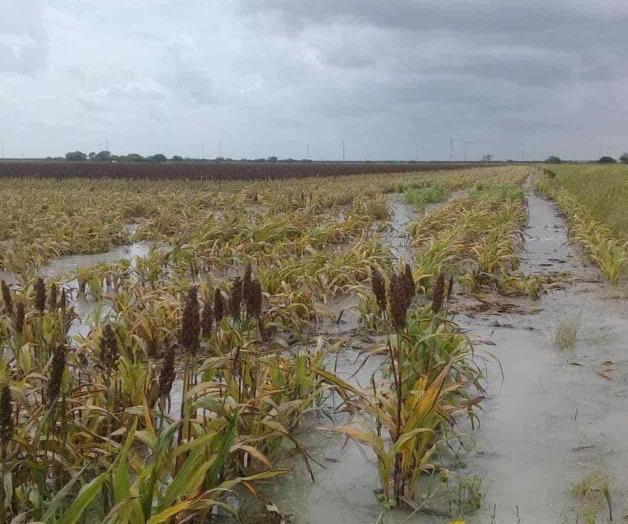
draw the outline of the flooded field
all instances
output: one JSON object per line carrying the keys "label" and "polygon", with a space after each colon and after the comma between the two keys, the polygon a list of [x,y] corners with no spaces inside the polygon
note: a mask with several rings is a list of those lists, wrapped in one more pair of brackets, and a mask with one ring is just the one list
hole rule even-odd
{"label": "flooded field", "polygon": [[[314,190],[302,179],[286,201],[276,195],[275,182],[241,184],[224,193],[206,193],[180,209],[174,207],[141,219],[142,225],[123,232],[143,239],[99,254],[55,256],[27,271],[3,271],[3,376],[10,377],[8,395],[15,438],[9,443],[14,459],[65,469],[46,495],[74,489],[71,473],[81,476],[88,456],[99,456],[82,485],[114,490],[101,500],[94,495],[82,510],[86,519],[139,510],[157,519],[179,514],[199,521],[231,522],[236,511],[243,522],[340,523],[383,522],[558,523],[621,521],[628,512],[628,456],[624,443],[628,422],[626,350],[628,307],[623,279],[613,285],[590,260],[586,246],[569,235],[571,217],[536,190],[541,171],[531,167],[443,175],[438,178],[401,176],[373,188],[370,178],[348,195],[341,181]],[[141,509],[136,504],[138,487],[153,476],[157,479]],[[423,190],[443,195],[442,201],[419,205],[415,201]],[[21,501],[15,488],[14,515],[40,511]],[[19,490],[36,490],[27,478],[14,473]],[[6,257],[7,264],[36,252],[25,245],[24,252]],[[121,475],[131,481],[113,489]],[[51,435],[63,434],[65,448]],[[245,215],[233,210],[245,203]]]}

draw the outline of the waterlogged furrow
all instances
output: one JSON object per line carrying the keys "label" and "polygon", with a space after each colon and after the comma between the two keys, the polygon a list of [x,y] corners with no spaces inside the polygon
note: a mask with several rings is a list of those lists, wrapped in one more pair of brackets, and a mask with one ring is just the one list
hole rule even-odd
{"label": "waterlogged furrow", "polygon": [[522,244],[522,230],[528,216],[523,190],[520,186],[483,184],[475,187],[468,197],[458,199],[428,214],[420,220],[411,224],[409,229],[418,254],[415,275],[418,281],[429,285],[429,279],[444,271],[458,276],[458,280],[468,292],[475,292],[483,288],[494,289],[505,295],[518,294],[538,296],[541,284],[539,279],[519,273],[519,254]]}

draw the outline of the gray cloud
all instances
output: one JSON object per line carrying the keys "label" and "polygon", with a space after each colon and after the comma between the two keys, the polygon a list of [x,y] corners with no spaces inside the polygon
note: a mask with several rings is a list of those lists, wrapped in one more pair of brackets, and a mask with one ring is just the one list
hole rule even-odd
{"label": "gray cloud", "polygon": [[48,49],[48,38],[42,22],[42,3],[37,0],[4,0],[0,5],[0,72],[24,74],[32,74],[44,67]]}
{"label": "gray cloud", "polygon": [[450,138],[454,138],[457,158],[462,157],[465,140],[472,158],[491,152],[501,158],[519,158],[523,147],[527,156],[539,158],[554,153],[577,158],[594,156],[601,139],[609,153],[616,155],[628,147],[628,110],[624,102],[628,81],[624,65],[628,46],[628,4],[615,0],[500,1],[496,0],[356,0],[307,2],[295,0],[107,0],[5,0],[0,3],[0,136],[9,155],[58,155],[69,149],[94,150],[107,139],[113,151],[199,155],[203,149],[212,155],[220,139],[224,154],[236,157],[278,156],[302,157],[308,142],[314,158],[338,158],[340,141],[346,141],[348,158],[414,158],[418,143],[422,158],[448,158]]}

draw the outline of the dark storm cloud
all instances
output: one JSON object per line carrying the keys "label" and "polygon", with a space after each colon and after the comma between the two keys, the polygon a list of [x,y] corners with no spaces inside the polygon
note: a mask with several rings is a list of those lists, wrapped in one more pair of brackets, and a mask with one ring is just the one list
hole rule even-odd
{"label": "dark storm cloud", "polygon": [[[305,3],[286,0],[249,0],[240,4],[242,11],[262,21],[260,25],[267,30],[279,30],[290,37],[304,41],[317,50],[322,61],[330,66],[352,68],[380,66],[388,70],[417,74],[447,72],[504,79],[525,84],[546,84],[583,79],[605,80],[625,77],[628,70],[622,66],[628,51],[626,32],[628,25],[628,9],[623,2],[533,1],[511,2],[478,0],[470,1],[349,0],[337,2],[327,0]],[[437,64],[431,63],[434,43],[438,43]]]}
{"label": "dark storm cloud", "polygon": [[[594,3],[574,0],[512,2],[491,0],[462,1],[360,0],[301,2],[285,0],[249,0],[239,2],[241,11],[259,32],[289,41],[311,59],[329,81],[309,99],[313,109],[338,118],[389,114],[388,124],[414,118],[416,126],[405,124],[410,133],[424,136],[426,124],[434,134],[460,136],[465,140],[508,143],[511,157],[533,133],[551,137],[544,146],[566,149],[566,155],[582,156],[582,148],[571,145],[570,136],[588,135],[588,142],[597,142],[596,136],[615,147],[620,147],[620,135],[628,130],[620,118],[628,116],[628,111],[617,95],[627,85],[628,69],[624,67],[628,46],[628,3],[609,0]],[[542,157],[548,149],[533,153]]]}
{"label": "dark storm cloud", "polygon": [[215,150],[221,140],[223,154],[238,158],[268,156],[301,157],[309,143],[313,158],[338,158],[340,141],[346,141],[348,158],[414,158],[419,143],[422,158],[448,158],[450,138],[454,138],[456,158],[462,157],[464,141],[479,144],[468,149],[472,157],[487,153],[518,159],[524,144],[528,156],[538,158],[553,153],[580,158],[594,156],[601,139],[613,155],[628,147],[628,108],[624,101],[627,90],[628,3],[615,0],[525,0],[420,0],[211,0],[0,0],[0,136],[11,155],[57,155],[71,149],[93,150],[106,140],[114,151],[194,155]]}

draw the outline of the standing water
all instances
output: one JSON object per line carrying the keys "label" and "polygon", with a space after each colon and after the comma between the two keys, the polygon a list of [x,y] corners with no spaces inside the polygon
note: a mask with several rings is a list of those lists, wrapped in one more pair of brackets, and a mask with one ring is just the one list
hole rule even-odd
{"label": "standing water", "polygon": [[[467,523],[541,523],[584,522],[583,503],[572,494],[572,485],[593,473],[608,476],[615,520],[621,519],[628,509],[623,500],[628,492],[628,405],[626,390],[628,378],[626,302],[608,301],[597,271],[585,264],[569,244],[565,222],[551,203],[533,194],[528,194],[529,219],[522,258],[522,271],[540,274],[570,272],[573,282],[564,289],[551,290],[538,301],[538,313],[531,315],[513,314],[496,317],[463,315],[457,320],[482,340],[493,345],[495,359],[487,361],[487,399],[480,414],[481,426],[470,434],[473,442],[456,473],[469,478],[480,477],[483,497],[480,510],[464,518]],[[376,461],[370,450],[332,434],[313,431],[316,426],[331,426],[330,422],[322,417],[297,436],[321,467],[314,465],[315,482],[311,481],[305,467],[291,459],[296,472],[271,487],[266,495],[282,510],[292,514],[296,524],[332,523],[345,524],[376,522],[383,512],[376,495],[378,482]],[[572,351],[562,352],[554,347],[553,334],[560,319],[579,314],[580,322],[576,345]],[[423,511],[412,514],[391,510],[383,516],[383,522],[445,523],[452,520],[441,511]],[[347,338],[348,352],[341,357],[340,368],[346,374],[357,368],[350,346],[356,339]],[[609,519],[608,509],[597,507],[597,522],[605,522]],[[404,243],[398,242],[396,255],[403,257]],[[392,223],[404,222],[397,211]]]}

